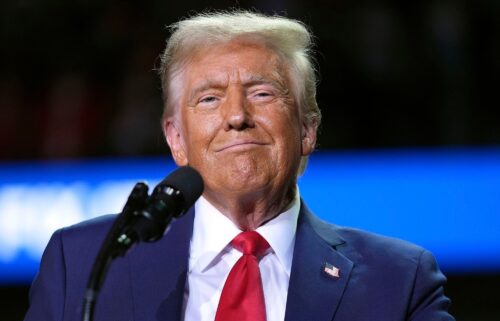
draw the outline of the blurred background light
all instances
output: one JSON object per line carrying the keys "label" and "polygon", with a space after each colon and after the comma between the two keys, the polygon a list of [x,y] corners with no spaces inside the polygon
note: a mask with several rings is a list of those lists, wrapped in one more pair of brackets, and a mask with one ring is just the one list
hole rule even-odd
{"label": "blurred background light", "polygon": [[[301,195],[312,210],[324,219],[335,224],[355,227],[417,243],[431,250],[445,272],[484,272],[500,270],[500,149],[420,150],[409,150],[342,152],[318,152],[312,156],[305,174],[299,181]],[[41,254],[51,234],[57,229],[99,215],[120,212],[135,182],[148,181],[151,188],[175,167],[172,161],[161,158],[143,158],[56,162],[4,163],[0,165],[0,283],[29,283],[36,272]]]}

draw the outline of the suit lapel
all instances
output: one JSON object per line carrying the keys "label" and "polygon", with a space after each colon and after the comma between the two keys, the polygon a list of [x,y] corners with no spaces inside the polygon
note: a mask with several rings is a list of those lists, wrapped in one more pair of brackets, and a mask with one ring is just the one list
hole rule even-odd
{"label": "suit lapel", "polygon": [[[345,242],[333,231],[331,226],[314,217],[302,202],[301,210],[297,227],[295,246],[286,307],[285,321],[308,321],[312,320],[319,321],[332,320],[340,302],[345,288],[348,282],[353,265],[351,261],[335,250],[335,247]],[[339,277],[335,276],[335,269],[339,269]]]}
{"label": "suit lapel", "polygon": [[187,272],[190,243],[193,228],[194,210],[192,207],[186,215],[172,223],[170,229],[162,239],[154,243],[142,243],[130,251],[130,266],[135,320],[164,320],[172,321],[181,320],[185,284]]}

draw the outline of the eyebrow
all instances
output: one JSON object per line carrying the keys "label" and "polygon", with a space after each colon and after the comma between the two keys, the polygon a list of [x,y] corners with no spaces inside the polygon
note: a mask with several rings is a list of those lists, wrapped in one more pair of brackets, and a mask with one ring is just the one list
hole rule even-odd
{"label": "eyebrow", "polygon": [[271,74],[270,76],[256,75],[252,75],[243,81],[245,87],[249,87],[254,85],[263,84],[269,84],[276,88],[281,95],[288,95],[290,89],[287,85],[286,80],[282,74],[275,70]]}
{"label": "eyebrow", "polygon": [[189,101],[193,100],[197,94],[206,90],[214,88],[220,89],[225,87],[225,83],[227,83],[227,81],[216,80],[212,79],[205,79],[202,83],[195,87],[194,88],[190,93],[189,97]]}
{"label": "eyebrow", "polygon": [[[289,91],[282,76],[276,72],[276,77],[268,77],[261,75],[251,75],[245,78],[242,82],[244,87],[250,87],[255,85],[264,84],[269,84],[276,88],[281,94],[287,94]],[[189,97],[189,101],[195,98],[196,95],[206,90],[211,89],[221,89],[227,87],[227,78],[222,79],[206,79],[192,90]]]}

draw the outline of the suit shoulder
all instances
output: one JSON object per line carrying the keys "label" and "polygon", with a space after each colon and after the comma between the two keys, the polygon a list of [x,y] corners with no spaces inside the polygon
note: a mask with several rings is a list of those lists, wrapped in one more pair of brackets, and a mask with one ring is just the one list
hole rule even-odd
{"label": "suit shoulder", "polygon": [[106,215],[102,215],[86,220],[80,222],[60,229],[65,232],[76,233],[97,232],[103,229],[108,229],[113,223],[117,216],[116,214],[110,214]]}
{"label": "suit shoulder", "polygon": [[307,221],[309,221],[315,231],[324,239],[329,243],[334,244],[342,244],[341,247],[345,246],[369,250],[380,250],[385,252],[390,251],[396,252],[412,253],[418,255],[425,251],[425,249],[408,241],[371,232],[353,227],[349,227],[333,224],[323,220],[309,212],[307,216]]}
{"label": "suit shoulder", "polygon": [[421,252],[425,249],[420,246],[405,240],[376,233],[356,228],[351,227],[339,226],[334,226],[338,232],[341,236],[352,241],[363,243],[368,243],[374,246],[387,246],[399,248],[406,250]]}
{"label": "suit shoulder", "polygon": [[321,219],[308,210],[304,204],[302,219],[309,223],[318,235],[328,243],[335,246],[335,248],[341,252],[359,253],[363,256],[369,256],[373,255],[380,259],[395,258],[402,258],[406,257],[414,261],[418,261],[420,257],[426,250],[423,248],[410,242],[397,238],[386,236],[356,228],[342,226],[330,223]]}
{"label": "suit shoulder", "polygon": [[81,243],[83,240],[87,243],[95,243],[100,244],[103,240],[113,223],[117,216],[118,215],[112,214],[100,216],[69,226],[60,229],[55,232],[60,234],[63,241],[63,243]]}
{"label": "suit shoulder", "polygon": [[427,251],[422,247],[413,243],[398,238],[386,236],[371,232],[351,227],[337,226],[332,226],[335,230],[346,242],[346,246],[356,249],[359,253],[363,253],[367,256],[377,256],[382,259],[396,259],[401,260],[406,258],[417,265],[423,253]]}

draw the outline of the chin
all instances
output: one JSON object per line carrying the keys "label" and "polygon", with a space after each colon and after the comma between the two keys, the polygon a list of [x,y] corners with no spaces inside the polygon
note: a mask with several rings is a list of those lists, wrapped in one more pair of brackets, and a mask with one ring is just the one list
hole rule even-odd
{"label": "chin", "polygon": [[228,176],[225,177],[225,182],[224,186],[228,189],[235,192],[254,192],[262,189],[270,185],[271,181],[271,177],[268,172],[260,171],[237,170],[227,171]]}

